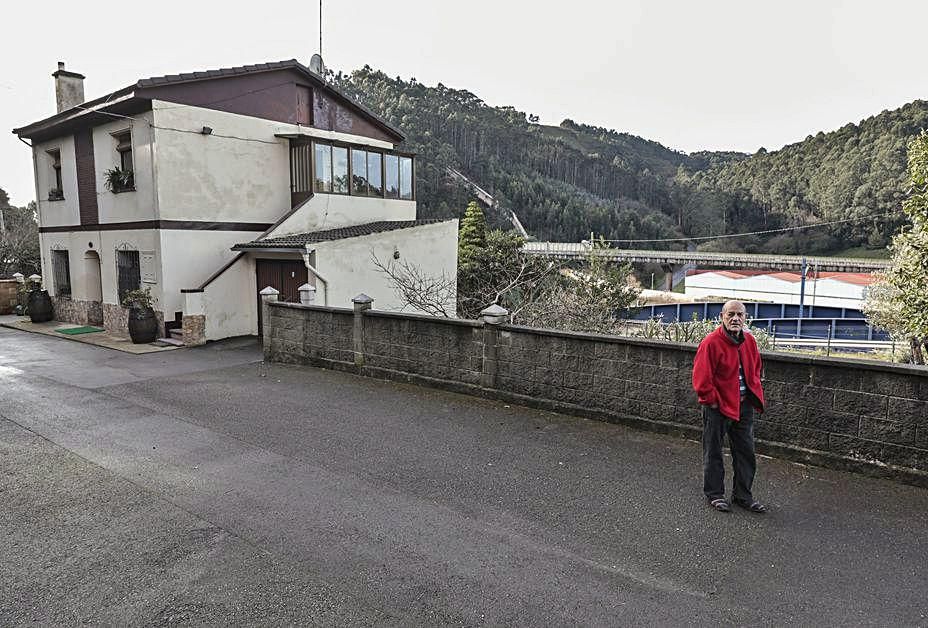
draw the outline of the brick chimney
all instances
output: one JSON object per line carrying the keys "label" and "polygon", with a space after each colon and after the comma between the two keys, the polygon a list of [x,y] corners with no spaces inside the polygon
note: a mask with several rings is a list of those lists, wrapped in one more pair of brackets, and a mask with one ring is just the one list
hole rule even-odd
{"label": "brick chimney", "polygon": [[65,70],[65,62],[58,62],[58,70],[51,75],[55,78],[56,90],[56,100],[58,113],[71,108],[84,102],[84,94],[83,81],[85,76],[81,74]]}

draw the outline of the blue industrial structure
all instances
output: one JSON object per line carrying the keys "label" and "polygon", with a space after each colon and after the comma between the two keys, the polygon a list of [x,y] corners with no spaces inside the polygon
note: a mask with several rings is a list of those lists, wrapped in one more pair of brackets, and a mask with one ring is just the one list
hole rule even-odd
{"label": "blue industrial structure", "polygon": [[[832,339],[845,340],[891,340],[887,331],[870,326],[861,310],[848,308],[813,306],[803,307],[799,305],[746,302],[747,315],[753,327],[762,328],[775,333],[777,338],[828,338],[830,329]],[[665,322],[711,319],[719,318],[724,302],[707,303],[682,303],[646,306],[638,309],[633,319],[640,320],[660,318]]]}

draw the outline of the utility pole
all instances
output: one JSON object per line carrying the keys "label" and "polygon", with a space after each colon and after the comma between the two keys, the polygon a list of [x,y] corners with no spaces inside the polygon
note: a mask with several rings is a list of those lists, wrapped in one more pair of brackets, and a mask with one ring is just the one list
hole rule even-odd
{"label": "utility pole", "polygon": [[807,267],[807,262],[804,255],[802,259],[801,277],[800,290],[799,317],[801,320],[804,316],[804,305],[805,287]]}
{"label": "utility pole", "polygon": [[811,315],[814,316],[814,309],[816,305],[817,284],[819,279],[818,264],[816,260],[813,272],[812,271],[813,288],[812,303],[810,307]]}

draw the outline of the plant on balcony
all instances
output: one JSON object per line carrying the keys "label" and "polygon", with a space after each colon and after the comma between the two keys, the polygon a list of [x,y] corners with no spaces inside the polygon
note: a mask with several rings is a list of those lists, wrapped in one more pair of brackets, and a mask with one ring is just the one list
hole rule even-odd
{"label": "plant on balcony", "polygon": [[48,193],[48,201],[54,201],[63,200],[64,198],[63,190],[59,188],[51,188]]}
{"label": "plant on balcony", "polygon": [[134,190],[134,172],[130,169],[122,169],[118,166],[104,171],[105,187],[115,193],[131,190]]}

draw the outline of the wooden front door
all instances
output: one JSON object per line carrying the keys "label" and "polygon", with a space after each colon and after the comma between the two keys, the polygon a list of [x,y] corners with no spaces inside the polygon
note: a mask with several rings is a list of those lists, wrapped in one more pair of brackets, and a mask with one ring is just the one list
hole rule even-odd
{"label": "wooden front door", "polygon": [[260,291],[269,286],[279,291],[278,300],[283,302],[300,303],[299,287],[308,282],[308,272],[303,260],[278,260],[256,259],[258,323],[259,336],[262,332],[262,304]]}

